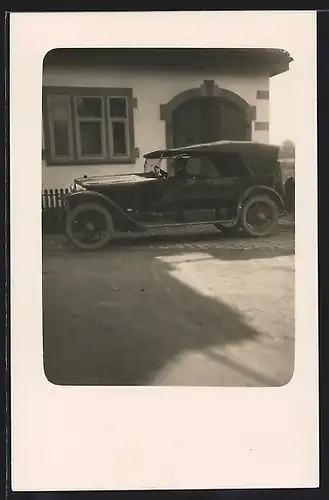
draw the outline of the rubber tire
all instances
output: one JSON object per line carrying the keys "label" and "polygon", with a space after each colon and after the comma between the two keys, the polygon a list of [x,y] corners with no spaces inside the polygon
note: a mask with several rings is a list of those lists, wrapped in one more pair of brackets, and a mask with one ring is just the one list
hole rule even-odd
{"label": "rubber tire", "polygon": [[[269,196],[263,195],[256,195],[247,200],[243,206],[241,210],[239,219],[242,230],[245,235],[250,236],[254,238],[261,237],[266,237],[271,235],[276,231],[279,214],[279,209],[277,205]],[[246,221],[246,217],[250,206],[257,202],[261,202],[266,203],[271,207],[273,216],[272,218],[272,222],[267,228],[265,232],[261,233],[251,230]]]}
{"label": "rubber tire", "polygon": [[[65,233],[69,241],[77,248],[81,250],[87,251],[94,250],[99,250],[107,245],[114,236],[114,227],[112,217],[108,210],[101,205],[94,203],[83,203],[70,210],[67,215],[65,221]],[[107,227],[107,231],[105,237],[95,243],[89,244],[83,244],[73,236],[72,231],[72,224],[77,215],[84,211],[95,211],[101,214],[105,217]]]}

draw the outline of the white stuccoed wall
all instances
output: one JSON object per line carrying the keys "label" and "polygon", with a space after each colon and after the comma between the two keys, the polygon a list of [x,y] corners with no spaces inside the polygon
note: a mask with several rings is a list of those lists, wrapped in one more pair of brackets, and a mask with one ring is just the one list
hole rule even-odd
{"label": "white stuccoed wall", "polygon": [[[252,105],[257,106],[257,122],[270,122],[269,111],[269,99],[256,99],[255,96]],[[252,140],[267,143],[269,142],[269,130],[255,130],[255,122],[253,122]],[[262,87],[259,87],[259,90],[269,90],[269,80],[267,77],[266,83],[262,84]],[[267,88],[265,87],[267,83]]]}
{"label": "white stuccoed wall", "polygon": [[[42,162],[43,189],[67,188],[75,177],[86,175],[100,175],[143,171],[144,162],[143,155],[154,149],[165,147],[165,122],[160,119],[160,104],[165,104],[182,91],[201,86],[204,80],[214,80],[219,87],[237,93],[251,105],[257,107],[257,121],[269,122],[269,100],[256,100],[256,90],[269,90],[269,80],[267,76],[232,76],[211,72],[172,72],[157,70],[137,70],[105,68],[89,70],[85,68],[63,68],[47,69],[43,76],[43,86],[102,87],[124,87],[133,88],[133,93],[138,101],[138,108],[134,110],[135,147],[139,147],[140,157],[134,165],[112,165],[72,166],[47,166],[46,161]],[[256,141],[269,142],[269,131],[255,131],[253,124],[252,139]]]}

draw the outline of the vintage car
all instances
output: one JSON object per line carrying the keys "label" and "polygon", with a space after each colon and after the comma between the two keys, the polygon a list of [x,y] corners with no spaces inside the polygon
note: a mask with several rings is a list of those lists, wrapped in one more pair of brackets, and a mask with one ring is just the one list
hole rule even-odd
{"label": "vintage car", "polygon": [[144,172],[131,174],[76,178],[65,201],[65,232],[69,240],[78,248],[84,250],[97,250],[108,244],[117,232],[141,232],[153,227],[162,227],[197,224],[212,224],[225,234],[239,230],[252,237],[267,237],[275,231],[279,216],[285,212],[280,165],[278,161],[279,148],[275,145],[252,142],[219,141],[151,152],[145,155]]}

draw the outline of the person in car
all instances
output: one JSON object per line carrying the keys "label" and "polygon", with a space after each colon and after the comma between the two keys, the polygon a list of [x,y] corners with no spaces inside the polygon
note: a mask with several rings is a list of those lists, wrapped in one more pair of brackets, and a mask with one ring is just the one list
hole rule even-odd
{"label": "person in car", "polygon": [[175,160],[174,167],[174,177],[179,179],[180,178],[186,178],[187,176],[186,168],[187,160],[184,158],[178,158]]}

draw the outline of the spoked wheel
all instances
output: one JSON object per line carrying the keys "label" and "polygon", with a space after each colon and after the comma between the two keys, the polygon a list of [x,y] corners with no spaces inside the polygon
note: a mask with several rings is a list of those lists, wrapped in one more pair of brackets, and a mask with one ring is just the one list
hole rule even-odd
{"label": "spoked wheel", "polygon": [[65,222],[65,231],[68,238],[73,244],[76,247],[82,250],[98,250],[108,244],[114,235],[114,228],[111,215],[105,207],[94,203],[86,203],[77,206],[68,213]]}
{"label": "spoked wheel", "polygon": [[221,231],[221,233],[228,236],[236,234],[240,227],[238,222],[225,222],[221,223],[216,223],[215,226],[217,229]]}
{"label": "spoked wheel", "polygon": [[275,231],[279,215],[279,210],[277,205],[270,197],[263,195],[255,196],[249,199],[243,207],[241,211],[240,218],[241,227],[246,234],[253,237],[263,237],[271,235]]}

